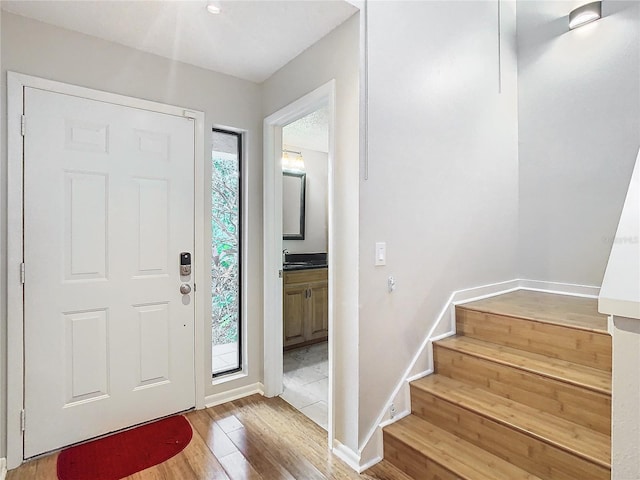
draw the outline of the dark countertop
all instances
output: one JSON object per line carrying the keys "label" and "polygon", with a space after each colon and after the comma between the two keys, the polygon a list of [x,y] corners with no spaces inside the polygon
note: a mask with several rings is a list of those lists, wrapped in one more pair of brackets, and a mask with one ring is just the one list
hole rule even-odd
{"label": "dark countertop", "polygon": [[287,263],[283,264],[283,270],[286,271],[302,270],[315,269],[327,268],[327,264],[285,264]]}
{"label": "dark countertop", "polygon": [[314,269],[327,268],[327,254],[323,252],[321,253],[310,253],[286,254],[284,258],[283,269],[285,271]]}

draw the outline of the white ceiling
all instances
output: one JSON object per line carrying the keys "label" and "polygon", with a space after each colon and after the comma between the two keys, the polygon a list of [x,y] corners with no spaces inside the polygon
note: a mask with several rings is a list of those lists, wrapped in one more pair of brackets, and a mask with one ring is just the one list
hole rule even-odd
{"label": "white ceiling", "polygon": [[283,139],[283,148],[300,148],[313,150],[327,153],[329,140],[328,135],[328,107],[323,107],[294,122],[283,127],[282,137]]}
{"label": "white ceiling", "polygon": [[209,14],[206,9],[208,0],[2,0],[1,5],[3,10],[104,39],[158,55],[256,82],[261,82],[358,11],[355,6],[341,0],[222,0],[215,2],[223,12],[218,15]]}

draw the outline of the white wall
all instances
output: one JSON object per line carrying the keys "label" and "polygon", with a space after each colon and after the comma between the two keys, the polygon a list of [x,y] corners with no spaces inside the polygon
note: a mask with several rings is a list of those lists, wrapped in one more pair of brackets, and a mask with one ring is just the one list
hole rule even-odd
{"label": "white wall", "polygon": [[519,1],[517,16],[518,43],[520,193],[520,274],[524,278],[600,286],[640,140],[640,4],[636,1],[603,1],[603,19],[578,29],[568,32],[568,13],[584,1]]}
{"label": "white wall", "polygon": [[327,242],[328,238],[327,215],[328,157],[327,153],[302,148],[286,141],[286,127],[282,138],[288,149],[301,152],[305,163],[306,183],[306,208],[305,216],[306,224],[304,240],[283,240],[283,248],[288,249],[290,253],[319,253],[328,251]]}
{"label": "white wall", "polygon": [[623,317],[640,319],[640,149],[637,156],[633,172],[615,234],[615,240],[609,256],[599,296],[598,308],[601,313]]}
{"label": "white wall", "polygon": [[[518,180],[517,157],[517,92],[515,46],[515,4],[502,1],[502,94],[498,93],[498,11],[496,2],[406,1],[369,2],[369,180],[360,180],[360,326],[359,331],[360,395],[359,436],[364,440],[433,323],[453,291],[516,278]],[[387,266],[374,267],[374,243],[382,240],[387,243]],[[398,286],[394,293],[387,293],[387,276],[394,275]]]}
{"label": "white wall", "polygon": [[277,111],[332,79],[336,82],[335,143],[335,170],[329,174],[333,180],[335,208],[330,229],[335,228],[335,244],[330,246],[330,253],[339,267],[332,273],[335,287],[334,362],[336,366],[334,382],[335,392],[335,438],[355,452],[358,446],[357,428],[358,408],[358,329],[357,319],[358,315],[358,186],[359,120],[359,15],[356,14],[284,67],[263,83],[263,113],[265,117]]}
{"label": "white wall", "polygon": [[639,450],[640,440],[640,377],[637,372],[640,364],[640,322],[638,318],[611,317],[609,330],[612,335],[613,342],[612,415],[612,479],[617,480],[640,479],[640,454]]}
{"label": "white wall", "polygon": [[[261,232],[262,212],[262,126],[260,86],[256,84],[142,52],[4,12],[2,16],[2,118],[6,120],[6,71],[9,70],[82,86],[205,111],[205,152],[211,152],[210,130],[213,125],[233,127],[246,130],[248,163],[245,169],[245,191],[249,195],[245,203],[249,217],[245,219],[250,231]],[[209,385],[205,393],[209,394],[262,381],[262,302],[262,234],[247,236],[246,256],[248,291],[252,299],[247,303],[249,360],[252,366],[247,377],[241,380],[213,387],[209,377],[201,380]],[[0,327],[0,358],[2,377],[0,387],[4,403],[5,387],[6,326],[5,287],[0,293],[2,307]],[[3,262],[5,257],[6,239],[6,150],[2,148],[1,190],[2,206],[0,210],[2,234]],[[3,264],[0,278],[5,279],[6,270]],[[6,143],[6,132],[2,130],[2,145]],[[2,411],[3,426],[6,419]],[[206,153],[206,165],[210,167]],[[4,429],[0,436],[4,438]]]}
{"label": "white wall", "polygon": [[[640,3],[633,1],[604,1],[602,20],[569,32],[567,14],[584,1],[519,1],[517,14],[518,52],[520,167],[520,274],[525,278],[601,286],[612,245],[628,256],[626,261],[613,255],[607,276],[620,275],[628,280],[621,285],[616,277],[609,278],[601,293],[600,308],[603,313],[621,315],[613,318],[609,329],[613,339],[612,460],[612,479],[618,480],[640,478],[640,456],[637,451],[640,438],[640,382],[637,369],[639,363],[640,329],[637,319],[623,318],[637,311],[637,291],[633,289],[635,260],[637,253],[637,233],[629,235],[616,229],[640,144]],[[618,313],[617,303],[624,304],[624,313]]]}

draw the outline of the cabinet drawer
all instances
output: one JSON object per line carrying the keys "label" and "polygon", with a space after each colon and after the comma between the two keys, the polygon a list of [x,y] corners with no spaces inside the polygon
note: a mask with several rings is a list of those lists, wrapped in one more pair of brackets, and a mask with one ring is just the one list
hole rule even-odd
{"label": "cabinet drawer", "polygon": [[314,269],[291,271],[284,271],[284,285],[303,283],[310,283],[326,281],[328,280],[328,268],[321,268],[319,269]]}

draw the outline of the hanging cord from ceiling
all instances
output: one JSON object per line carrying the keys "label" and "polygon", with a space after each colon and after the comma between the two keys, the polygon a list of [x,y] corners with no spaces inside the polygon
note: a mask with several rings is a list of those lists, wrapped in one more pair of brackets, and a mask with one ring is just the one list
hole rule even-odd
{"label": "hanging cord from ceiling", "polygon": [[501,44],[501,0],[497,0],[497,30],[498,64],[498,93],[501,94],[502,92],[502,67]]}
{"label": "hanging cord from ceiling", "polygon": [[364,118],[363,133],[363,140],[364,174],[364,180],[368,180],[369,176],[369,145],[368,138],[369,116],[369,53],[368,49],[369,45],[368,24],[368,6],[369,0],[364,0],[364,6],[363,11],[364,15],[363,28],[364,32],[363,47],[364,52],[363,67],[363,91],[363,114]]}

